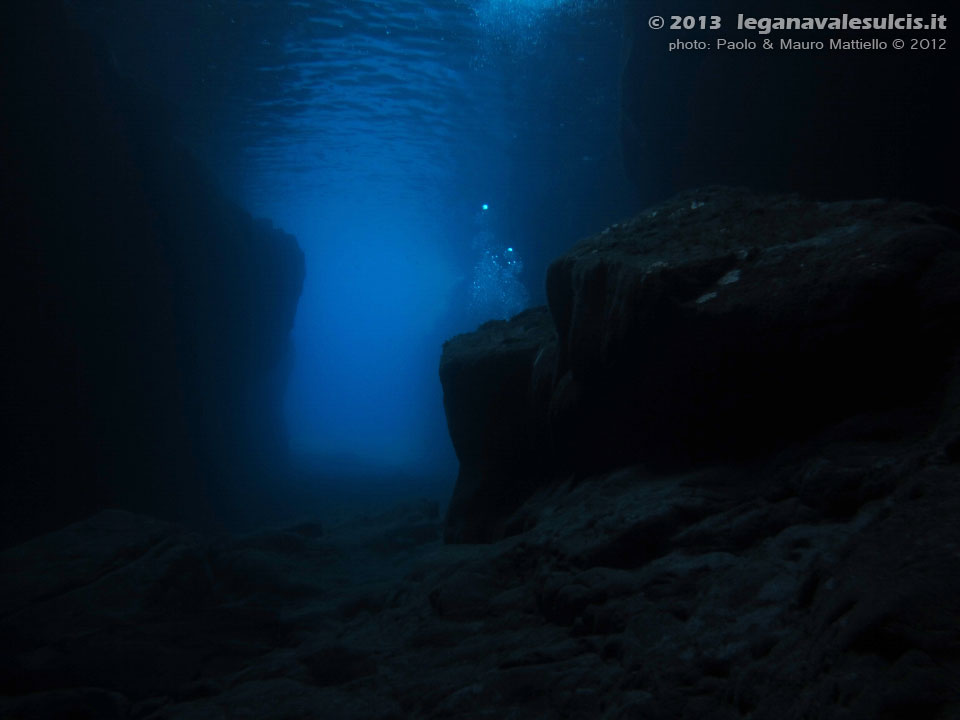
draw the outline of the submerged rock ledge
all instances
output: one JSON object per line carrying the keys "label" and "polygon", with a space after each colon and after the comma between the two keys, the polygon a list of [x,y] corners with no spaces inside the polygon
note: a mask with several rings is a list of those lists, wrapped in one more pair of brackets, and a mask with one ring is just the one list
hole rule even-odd
{"label": "submerged rock ledge", "polygon": [[[561,478],[589,476],[640,463],[660,472],[767,460],[797,443],[886,438],[933,450],[950,441],[957,424],[955,405],[943,404],[957,380],[956,362],[960,323],[960,218],[950,211],[891,201],[816,203],[789,196],[767,197],[736,189],[710,188],[685,194],[580,243],[550,266],[547,277],[548,308],[530,310],[507,322],[492,322],[446,343],[440,369],[448,425],[462,466],[447,521],[448,541],[491,541],[524,528],[510,517],[532,492]],[[768,488],[771,480],[758,476],[757,485]]]}

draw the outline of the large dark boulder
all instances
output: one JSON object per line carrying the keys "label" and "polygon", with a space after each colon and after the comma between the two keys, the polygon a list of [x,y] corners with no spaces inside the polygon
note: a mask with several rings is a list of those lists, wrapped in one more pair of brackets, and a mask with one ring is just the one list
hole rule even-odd
{"label": "large dark boulder", "polygon": [[460,465],[456,487],[449,508],[446,539],[453,542],[490,540],[505,533],[503,507],[517,507],[536,487],[535,478],[543,475],[550,460],[548,440],[544,433],[555,357],[556,339],[547,307],[529,309],[508,321],[491,321],[481,326],[477,332],[458,336],[445,343],[440,368],[448,427]]}
{"label": "large dark boulder", "polygon": [[548,269],[547,296],[559,336],[558,379],[551,408],[554,433],[574,468],[583,472],[601,471],[639,460],[673,466],[705,461],[733,461],[750,457],[854,415],[913,404],[941,384],[960,338],[960,236],[957,216],[914,205],[875,201],[820,204],[789,197],[763,197],[740,191],[719,189],[690,193],[577,245]]}
{"label": "large dark boulder", "polygon": [[[768,192],[798,192],[824,199],[887,197],[956,205],[960,201],[954,176],[960,160],[960,143],[954,129],[959,119],[953,91],[957,52],[945,32],[917,31],[838,32],[834,31],[775,32],[765,35],[735,29],[738,14],[756,17],[833,17],[845,13],[855,17],[885,17],[890,13],[924,18],[945,12],[941,3],[925,1],[907,6],[892,0],[852,0],[841,7],[830,0],[815,0],[798,5],[787,0],[695,1],[671,10],[648,0],[626,3],[624,69],[622,79],[621,134],[625,168],[645,202],[658,201],[679,191],[715,183],[744,185]],[[891,41],[943,37],[949,41],[943,50],[832,51],[828,50],[667,51],[669,40],[698,40],[715,45],[717,39],[762,41],[789,38],[804,41],[859,38]],[[668,14],[721,16],[723,24],[720,31],[656,31],[647,27],[650,16]]]}
{"label": "large dark boulder", "polygon": [[[759,196],[744,190],[716,188],[685,194],[581,242],[549,267],[546,292],[557,340],[541,322],[524,335],[522,315],[509,324],[489,324],[447,345],[442,363],[446,407],[462,470],[448,515],[448,540],[486,540],[523,527],[509,522],[518,485],[529,490],[566,475],[584,477],[639,463],[659,471],[685,471],[702,465],[754,462],[842,425],[848,434],[896,438],[954,421],[940,417],[960,340],[960,219],[952,211],[878,200],[819,204],[790,196]],[[526,445],[511,423],[519,423],[538,443]],[[504,452],[503,435],[520,444]],[[468,347],[470,364],[461,360]]]}
{"label": "large dark boulder", "polygon": [[117,76],[106,54],[75,28],[60,2],[6,3],[0,13],[3,66],[17,70],[2,74],[0,195],[4,264],[13,276],[6,282],[4,436],[9,450],[3,468],[2,542],[38,532],[107,504],[163,514],[205,514],[241,486],[282,463],[286,447],[279,415],[287,345],[304,272],[303,256],[293,237],[254,219],[223,196],[176,138],[169,112],[132,82]]}

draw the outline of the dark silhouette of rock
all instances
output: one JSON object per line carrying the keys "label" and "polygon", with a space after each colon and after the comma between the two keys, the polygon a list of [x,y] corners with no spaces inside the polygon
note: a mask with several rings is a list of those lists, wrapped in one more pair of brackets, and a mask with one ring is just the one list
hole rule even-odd
{"label": "dark silhouette of rock", "polygon": [[103,53],[72,24],[61,2],[6,4],[0,12],[3,64],[14,71],[2,73],[2,210],[4,229],[4,264],[13,275],[7,283],[4,340],[7,354],[3,431],[10,451],[4,463],[3,542],[50,528],[106,504],[201,519],[231,496],[251,493],[258,476],[283,464],[285,441],[279,415],[288,339],[304,273],[303,256],[292,237],[253,218],[222,196],[176,139],[170,113],[130,82],[118,76]]}
{"label": "dark silhouette of rock", "polygon": [[503,527],[494,527],[496,517],[503,518],[503,508],[515,507],[527,497],[535,486],[530,481],[543,473],[548,454],[543,435],[548,397],[538,392],[541,384],[543,368],[551,371],[554,362],[555,334],[546,308],[536,308],[521,313],[509,321],[492,321],[482,325],[477,332],[458,336],[444,344],[439,376],[444,389],[444,403],[449,431],[460,465],[457,483],[449,510],[446,534],[448,541],[488,540],[503,533]]}
{"label": "dark silhouette of rock", "polygon": [[[913,15],[921,19],[946,12],[941,3],[924,1],[907,8],[892,0],[852,0],[841,7],[829,0],[815,0],[799,6],[785,0],[695,1],[674,9],[645,0],[626,2],[626,45],[622,87],[621,134],[625,168],[645,203],[655,202],[680,191],[711,184],[744,185],[767,192],[798,192],[823,199],[886,197],[956,206],[960,201],[954,176],[960,160],[960,143],[953,129],[959,117],[951,92],[957,53],[947,37],[949,31],[777,32],[765,35],[735,29],[738,14],[755,17],[877,17]],[[901,51],[781,50],[780,39],[803,41],[860,39],[882,41],[947,38],[943,51],[908,49]],[[723,20],[721,30],[650,30],[649,17],[668,14],[718,16]],[[718,39],[756,41],[757,51],[708,50],[667,52],[669,40],[700,41],[715,46]],[[766,38],[776,46],[769,51],[759,47]]]}
{"label": "dark silhouette of rock", "polygon": [[551,425],[559,453],[566,450],[573,470],[588,474],[639,461],[675,466],[750,458],[852,416],[913,406],[942,387],[960,337],[960,240],[958,216],[916,205],[874,201],[824,204],[720,188],[687,194],[577,245],[548,270],[547,294],[559,338],[557,381],[551,406]]}
{"label": "dark silhouette of rock", "polygon": [[[744,190],[716,188],[687,193],[583,241],[549,267],[546,290],[556,338],[537,310],[506,323],[491,323],[448,344],[440,367],[451,434],[462,468],[448,515],[448,540],[485,541],[524,529],[509,517],[534,487],[570,474],[583,477],[638,463],[673,472],[707,464],[751,462],[833,428],[841,434],[896,438],[931,430],[941,421],[941,402],[955,367],[960,325],[960,218],[950,211],[884,201],[816,203],[789,196],[763,197]],[[835,477],[811,493],[840,508],[846,501]]]}

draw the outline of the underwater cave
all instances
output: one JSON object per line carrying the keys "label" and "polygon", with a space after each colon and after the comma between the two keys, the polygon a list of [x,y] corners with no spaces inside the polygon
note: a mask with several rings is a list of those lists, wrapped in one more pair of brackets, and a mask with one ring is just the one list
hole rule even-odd
{"label": "underwater cave", "polygon": [[960,233],[955,52],[948,9],[932,3],[726,0],[673,9],[642,0],[36,0],[0,6],[3,249],[6,254],[4,433],[8,439],[0,505],[0,720],[222,718],[360,720],[513,718],[947,720],[960,711]]}

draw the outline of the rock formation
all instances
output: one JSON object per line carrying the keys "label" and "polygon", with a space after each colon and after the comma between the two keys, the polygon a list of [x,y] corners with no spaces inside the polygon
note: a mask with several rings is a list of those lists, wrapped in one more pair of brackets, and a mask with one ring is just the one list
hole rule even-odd
{"label": "rock formation", "polygon": [[505,519],[504,508],[514,508],[534,490],[533,479],[543,476],[551,462],[543,419],[547,408],[541,403],[549,398],[537,393],[538,380],[550,381],[550,377],[537,374],[538,370],[551,369],[555,360],[553,327],[545,308],[526,310],[509,321],[493,321],[485,324],[475,333],[459,336],[445,344],[440,370],[449,431],[460,462],[460,471],[449,515],[448,536],[453,539],[488,540],[501,536],[505,530],[497,521]]}
{"label": "rock formation", "polygon": [[279,413],[288,340],[304,272],[303,257],[293,237],[254,219],[222,196],[177,140],[166,108],[116,73],[105,54],[73,26],[61,2],[6,3],[0,13],[4,65],[18,70],[3,74],[2,211],[4,227],[4,264],[9,270],[4,344],[8,350],[3,433],[11,449],[3,467],[2,542],[45,530],[108,504],[168,515],[202,515],[268,468],[282,464],[285,448]]}
{"label": "rock formation", "polygon": [[462,469],[448,517],[448,540],[487,542],[511,528],[508,518],[529,491],[558,477],[594,475],[639,463],[660,471],[682,471],[708,464],[751,462],[817,437],[923,437],[955,426],[942,400],[954,379],[960,323],[960,223],[956,214],[907,203],[876,201],[817,203],[790,197],[763,197],[739,190],[716,188],[686,194],[580,243],[550,266],[547,279],[549,310],[531,311],[505,323],[492,323],[448,343],[440,366],[449,424]]}

